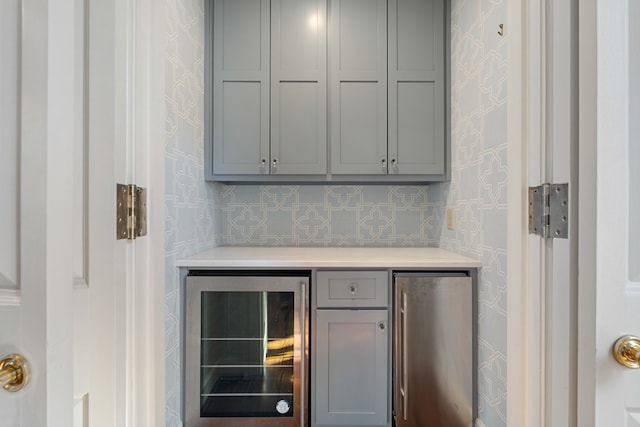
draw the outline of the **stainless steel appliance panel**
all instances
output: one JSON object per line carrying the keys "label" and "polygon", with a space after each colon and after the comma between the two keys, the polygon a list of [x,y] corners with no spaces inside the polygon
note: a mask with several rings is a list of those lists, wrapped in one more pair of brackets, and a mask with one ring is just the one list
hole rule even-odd
{"label": "stainless steel appliance panel", "polygon": [[441,275],[409,273],[394,275],[394,413],[396,427],[471,427],[476,413],[474,398],[474,316],[472,278],[465,273]]}
{"label": "stainless steel appliance panel", "polygon": [[231,276],[213,272],[191,272],[186,282],[185,335],[185,412],[186,426],[283,427],[306,426],[308,421],[308,342],[308,276],[274,275],[259,275]]}

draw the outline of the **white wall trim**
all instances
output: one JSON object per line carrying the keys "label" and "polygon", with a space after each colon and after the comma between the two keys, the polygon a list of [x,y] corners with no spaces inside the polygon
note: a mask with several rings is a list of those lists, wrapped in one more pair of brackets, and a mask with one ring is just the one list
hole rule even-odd
{"label": "white wall trim", "polygon": [[544,299],[539,287],[543,265],[541,240],[531,238],[528,234],[528,187],[533,180],[539,182],[543,165],[541,159],[545,111],[544,106],[545,63],[544,58],[544,5],[526,0],[510,0],[507,4],[507,25],[505,29],[509,37],[508,114],[507,135],[509,143],[508,247],[509,259],[508,263],[507,374],[507,426],[542,426],[544,418],[544,319],[542,315]]}
{"label": "white wall trim", "polygon": [[578,239],[580,243],[578,254],[578,278],[580,285],[580,291],[578,295],[578,326],[577,337],[578,341],[577,374],[577,425],[584,427],[595,427],[596,349],[596,222],[597,196],[594,191],[597,186],[597,160],[597,48],[597,11],[596,0],[581,0],[579,10],[579,100],[580,104],[579,115],[579,132],[580,148],[579,152],[578,205]]}
{"label": "white wall trim", "polygon": [[147,188],[148,226],[148,235],[136,240],[130,253],[133,267],[132,302],[128,307],[133,328],[129,331],[134,339],[132,343],[132,365],[137,367],[133,380],[131,391],[135,398],[126,404],[135,406],[130,408],[131,425],[161,426],[165,424],[165,295],[165,155],[166,123],[165,102],[166,18],[165,3],[152,0],[139,0],[133,8],[132,51],[134,51],[132,68],[133,90],[133,130],[135,143],[132,162],[135,184]]}
{"label": "white wall trim", "polygon": [[524,267],[526,266],[523,221],[525,210],[524,188],[526,181],[525,153],[526,93],[524,89],[527,79],[524,73],[527,35],[522,0],[512,0],[507,3],[507,20],[505,31],[509,38],[508,51],[509,64],[508,73],[508,110],[507,129],[509,174],[507,234],[508,264],[507,357],[507,426],[526,425],[526,375],[527,363],[525,343],[526,313],[525,304],[526,279]]}
{"label": "white wall trim", "polygon": [[14,289],[16,290],[10,289],[0,289],[0,306],[20,306],[21,302],[21,294],[20,290]]}

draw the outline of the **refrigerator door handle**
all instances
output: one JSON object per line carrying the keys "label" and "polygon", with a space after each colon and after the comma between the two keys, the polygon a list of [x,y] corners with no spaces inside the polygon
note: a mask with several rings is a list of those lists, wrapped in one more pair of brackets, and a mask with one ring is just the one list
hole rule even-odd
{"label": "refrigerator door handle", "polygon": [[[301,360],[305,360],[305,352],[307,351],[306,334],[306,282],[300,282],[301,305],[300,303],[302,313],[301,320],[301,329],[300,333],[301,347]],[[300,392],[300,416],[301,426],[306,426],[305,420],[306,416],[305,411],[305,392],[306,388],[305,373],[305,363],[300,363],[300,385],[301,383]]]}
{"label": "refrigerator door handle", "polygon": [[406,292],[402,292],[401,324],[402,324],[401,344],[402,352],[402,376],[401,393],[403,400],[403,420],[408,420],[408,368],[408,356],[407,323],[407,296]]}

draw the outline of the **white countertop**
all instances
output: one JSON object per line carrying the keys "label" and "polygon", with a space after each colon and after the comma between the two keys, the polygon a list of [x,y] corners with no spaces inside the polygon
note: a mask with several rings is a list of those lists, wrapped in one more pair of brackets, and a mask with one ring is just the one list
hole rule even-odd
{"label": "white countertop", "polygon": [[177,260],[175,266],[189,268],[235,268],[239,267],[250,268],[474,268],[482,266],[479,261],[437,248],[398,248],[344,247],[220,247],[186,258]]}

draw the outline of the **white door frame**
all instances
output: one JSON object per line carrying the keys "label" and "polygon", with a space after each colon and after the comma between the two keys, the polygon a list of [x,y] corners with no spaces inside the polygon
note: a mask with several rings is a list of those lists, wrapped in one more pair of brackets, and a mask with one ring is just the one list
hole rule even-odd
{"label": "white door frame", "polygon": [[[509,34],[508,121],[509,159],[508,268],[508,306],[507,333],[508,339],[507,426],[536,426],[574,425],[576,418],[576,380],[570,357],[577,349],[575,334],[577,316],[575,310],[577,265],[570,262],[572,256],[576,262],[576,209],[572,208],[571,240],[551,244],[528,234],[528,186],[537,185],[552,177],[557,182],[570,182],[572,197],[576,195],[576,175],[569,165],[571,156],[575,155],[568,141],[575,137],[576,127],[558,127],[554,119],[570,120],[575,108],[570,97],[575,95],[569,87],[553,86],[553,79],[566,79],[573,71],[570,59],[577,32],[573,25],[578,20],[570,15],[578,12],[569,2],[513,0],[508,2],[508,23],[505,29]],[[567,138],[562,144],[556,144],[547,151],[547,138],[553,142],[553,138]],[[566,267],[558,268],[559,260],[566,263]],[[564,32],[573,36],[558,35]],[[551,286],[555,282],[563,286]]]}
{"label": "white door frame", "polygon": [[[87,0],[89,13],[88,85],[89,191],[89,239],[92,249],[89,255],[90,320],[92,327],[91,335],[90,358],[93,368],[89,386],[89,422],[91,426],[164,426],[165,405],[164,290],[164,147],[165,135],[164,66],[166,41],[164,3],[151,0]],[[133,184],[147,188],[148,235],[133,241],[115,240],[115,201],[116,183]],[[100,226],[111,224],[106,233]]]}
{"label": "white door frame", "polygon": [[579,11],[579,92],[580,101],[579,122],[579,197],[578,204],[580,249],[578,262],[580,289],[578,297],[578,326],[577,336],[578,340],[577,359],[578,370],[577,413],[577,424],[582,427],[595,427],[596,352],[596,263],[597,259],[596,236],[596,211],[597,207],[595,190],[597,186],[597,112],[597,0],[581,0]]}

